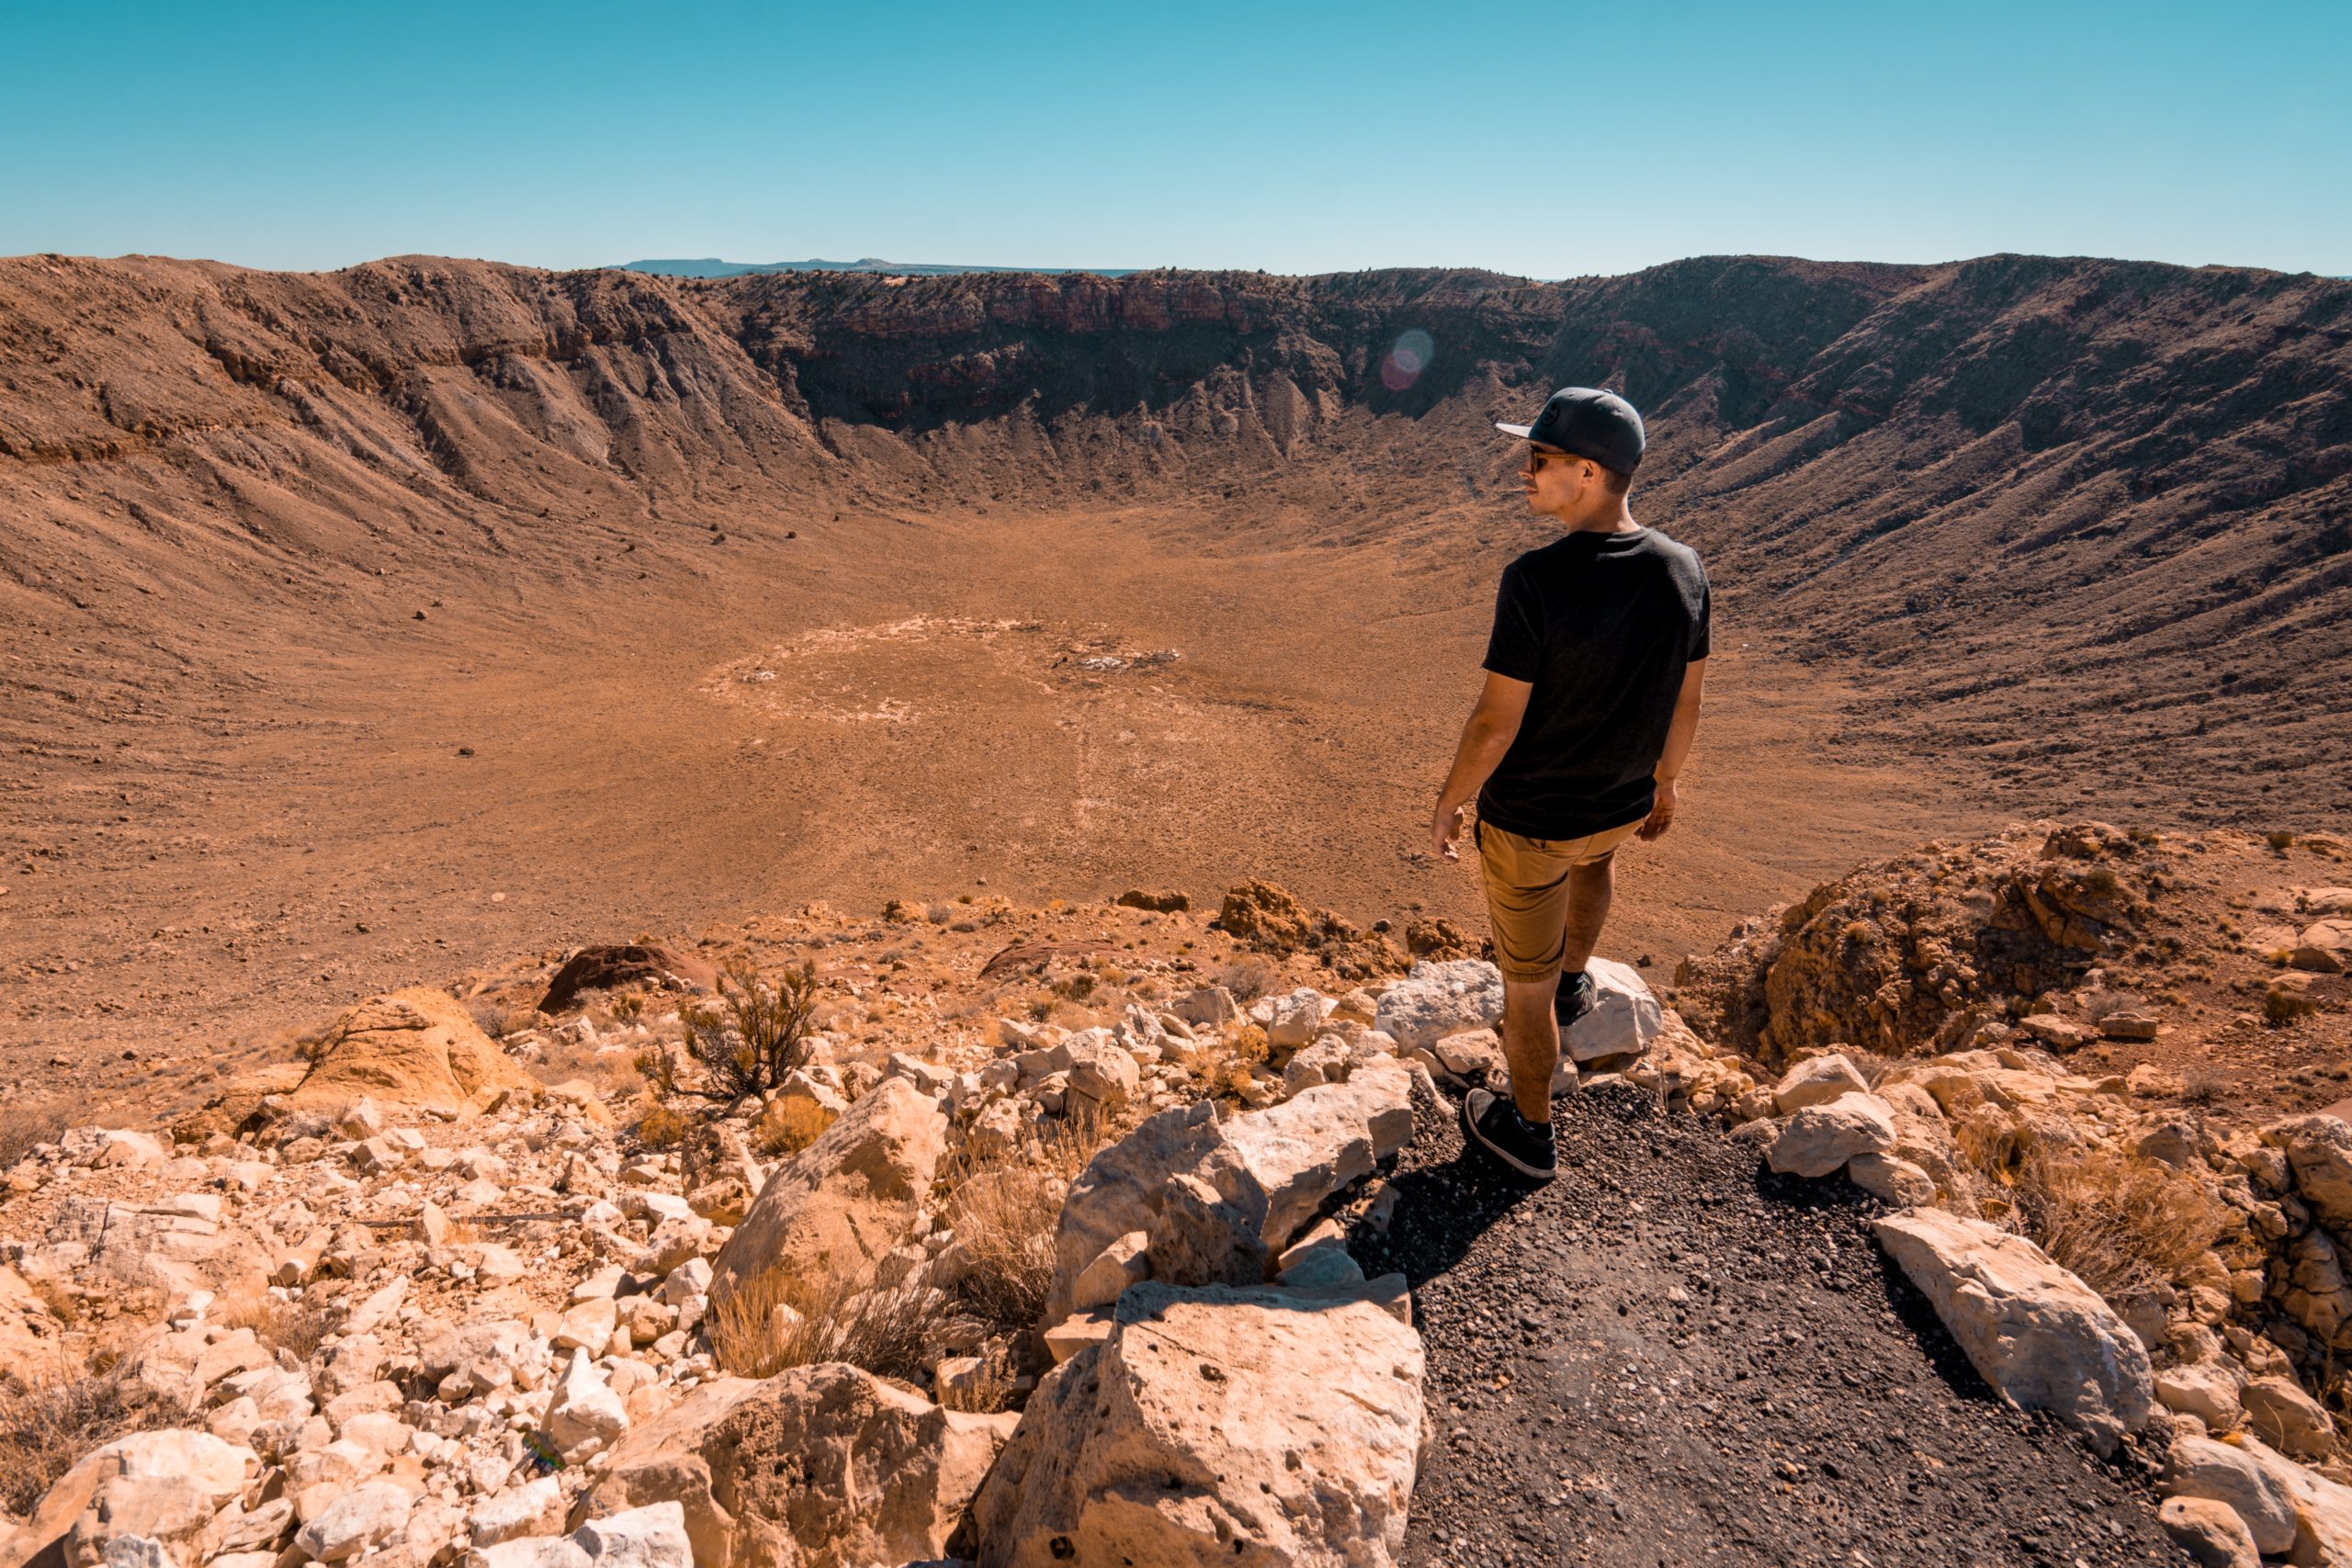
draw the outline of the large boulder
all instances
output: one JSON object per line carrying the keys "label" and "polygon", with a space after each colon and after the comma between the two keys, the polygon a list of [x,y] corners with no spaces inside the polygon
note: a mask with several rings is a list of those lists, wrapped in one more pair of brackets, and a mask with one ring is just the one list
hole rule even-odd
{"label": "large boulder", "polygon": [[[1191,1285],[1227,1278],[1222,1271],[1193,1279],[1175,1272],[1179,1254],[1165,1251],[1160,1239],[1175,1222],[1168,1206],[1171,1183],[1179,1177],[1193,1178],[1255,1229],[1267,1248],[1278,1252],[1329,1197],[1399,1150],[1412,1136],[1411,1072],[1392,1057],[1376,1054],[1352,1064],[1344,1081],[1315,1083],[1287,1100],[1219,1122],[1214,1105],[1204,1103],[1161,1112],[1098,1154],[1072,1185],[1057,1221],[1055,1272],[1049,1290],[1045,1324],[1059,1324],[1070,1314],[1078,1276],[1123,1236],[1140,1231],[1153,1236],[1154,1274],[1164,1281]],[[1231,1247],[1197,1248],[1202,1258],[1230,1259]],[[1188,1203],[1184,1214],[1188,1224],[1201,1204]]]}
{"label": "large boulder", "polygon": [[580,1520],[667,1501],[679,1503],[696,1568],[851,1568],[944,1558],[970,1501],[1013,1425],[1012,1418],[952,1412],[844,1362],[800,1367],[759,1382],[729,1379],[706,1385],[623,1441],[574,1511]]}
{"label": "large boulder", "polygon": [[2228,1506],[2245,1522],[2257,1549],[2267,1553],[2284,1553],[2293,1546],[2297,1536],[2296,1507],[2280,1473],[2263,1465],[2246,1446],[2183,1434],[2173,1438],[2159,1487],[2166,1497],[2202,1499]]}
{"label": "large boulder", "polygon": [[2301,931],[2288,961],[2298,969],[2324,974],[2341,974],[2352,966],[2352,919],[2334,918],[2320,920]]}
{"label": "large boulder", "polygon": [[1125,1048],[1114,1043],[1108,1031],[1090,1030],[1063,1043],[1068,1057],[1068,1094],[1085,1103],[1096,1115],[1110,1116],[1125,1108],[1136,1092],[1141,1079],[1136,1058]]}
{"label": "large boulder", "polygon": [[1480,959],[1417,962],[1406,976],[1381,993],[1374,1027],[1396,1039],[1401,1047],[1429,1049],[1442,1037],[1460,1032],[1495,1026],[1503,1014],[1503,983],[1498,967]]}
{"label": "large boulder", "polygon": [[2285,1119],[2262,1129],[2262,1141],[2282,1151],[2293,1171],[2298,1196],[2332,1229],[2342,1235],[2352,1231],[2352,1125],[2334,1115],[2313,1114]]}
{"label": "large boulder", "polygon": [[1077,1277],[1125,1235],[1153,1231],[1163,1206],[1162,1192],[1171,1177],[1195,1176],[1254,1225],[1263,1225],[1267,1211],[1265,1194],[1229,1144],[1214,1105],[1203,1102],[1150,1116],[1121,1140],[1100,1150],[1071,1185],[1057,1224],[1054,1269],[1044,1322],[1056,1325],[1070,1314]]}
{"label": "large boulder", "polygon": [[773,1268],[804,1279],[862,1271],[903,1240],[933,1183],[944,1146],[948,1120],[937,1101],[900,1077],[882,1080],[804,1150],[775,1169],[715,1261],[711,1294],[715,1303]]}
{"label": "large boulder", "polygon": [[2203,1568],[2260,1568],[2260,1558],[2250,1530],[2239,1515],[2228,1506],[2200,1498],[2175,1497],[2164,1501],[2159,1513],[2159,1521],[2176,1543]]}
{"label": "large boulder", "polygon": [[2335,1436],[2332,1416],[2297,1383],[2287,1378],[2272,1376],[2250,1380],[2240,1392],[2241,1407],[2254,1430],[2270,1445],[2294,1459],[2315,1461],[2325,1458],[2334,1450]]}
{"label": "large boulder", "polygon": [[64,1562],[93,1564],[105,1559],[108,1543],[121,1537],[145,1538],[184,1552],[220,1510],[241,1495],[258,1463],[253,1451],[206,1434],[183,1428],[138,1432],[100,1446],[72,1467],[41,1498],[26,1525],[0,1544],[0,1560],[15,1568],[61,1546]]}
{"label": "large boulder", "polygon": [[1791,1114],[1808,1106],[1829,1102],[1849,1093],[1867,1093],[1870,1087],[1843,1054],[1832,1052],[1807,1058],[1791,1067],[1772,1091],[1775,1108],[1781,1115]]}
{"label": "large boulder", "polygon": [[1585,969],[1594,987],[1594,1006],[1566,1032],[1562,1045],[1566,1060],[1580,1064],[1644,1053],[1665,1028],[1663,1009],[1636,969],[1622,963],[1596,957],[1589,960]]}
{"label": "large boulder", "polygon": [[734,1519],[716,1495],[713,1463],[706,1452],[713,1436],[738,1406],[758,1394],[765,1385],[755,1380],[723,1377],[695,1386],[680,1403],[650,1421],[634,1427],[612,1451],[595,1486],[584,1495],[572,1512],[575,1526],[593,1517],[672,1499],[680,1503],[697,1568],[725,1568],[731,1559]]}
{"label": "large boulder", "polygon": [[683,1505],[674,1500],[666,1500],[589,1521],[580,1529],[574,1539],[596,1568],[692,1568],[692,1544],[684,1529]]}
{"label": "large boulder", "polygon": [[2026,1409],[2047,1409],[2083,1430],[2102,1453],[2112,1453],[2123,1435],[2145,1426],[2154,1400],[2153,1373],[2145,1347],[2102,1298],[2030,1242],[1979,1221],[1932,1209],[1913,1209],[1883,1217],[1873,1226],[1881,1243],[1930,1303],[1978,1371],[2003,1397]]}
{"label": "large boulder", "polygon": [[1767,1150],[1767,1161],[1772,1170],[1813,1179],[1828,1176],[1857,1156],[1891,1154],[1896,1144],[1892,1110],[1873,1094],[1846,1094],[1826,1101],[1806,1105],[1789,1117]]}
{"label": "large boulder", "polygon": [[651,943],[593,944],[577,950],[552,978],[537,1010],[549,1015],[571,1007],[582,990],[616,988],[629,984],[646,984],[679,990],[710,990],[718,985],[717,970],[701,959]]}
{"label": "large boulder", "polygon": [[568,1461],[578,1461],[615,1445],[629,1425],[625,1404],[599,1371],[583,1347],[575,1349],[554,1393],[545,1420],[547,1434]]}
{"label": "large boulder", "polygon": [[345,1562],[388,1540],[406,1526],[414,1498],[409,1489],[390,1481],[372,1481],[344,1492],[303,1525],[295,1537],[295,1547],[313,1561],[331,1564]]}
{"label": "large boulder", "polygon": [[[2233,1442],[2238,1452],[2252,1461],[2267,1486],[2285,1498],[2294,1523],[2293,1541],[2283,1550],[2294,1564],[2316,1564],[2321,1568],[2352,1568],[2352,1489],[2289,1460],[2252,1436],[2241,1435]],[[2172,1472],[2168,1465],[2165,1480],[2169,1483]]]}
{"label": "large boulder", "polygon": [[981,1568],[1047,1568],[1063,1563],[1232,1564],[1243,1568],[1316,1563],[1379,1568],[1398,1557],[1423,1435],[1423,1354],[1418,1336],[1386,1309],[1377,1285],[1307,1293],[1275,1288],[1178,1287],[1146,1280],[1121,1295],[1110,1335],[1046,1375],[973,1508]]}
{"label": "large boulder", "polygon": [[0,1263],[0,1373],[16,1375],[25,1383],[35,1382],[39,1370],[55,1359],[65,1327],[14,1267]]}
{"label": "large boulder", "polygon": [[1411,1073],[1392,1058],[1379,1057],[1358,1066],[1346,1081],[1307,1087],[1289,1100],[1234,1118],[1225,1125],[1227,1142],[1266,1201],[1261,1236],[1271,1248],[1280,1250],[1332,1193],[1370,1173],[1377,1160],[1397,1152],[1412,1136]]}
{"label": "large boulder", "polygon": [[1974,1180],[1942,1111],[1932,1096],[1916,1083],[1882,1084],[1876,1092],[1891,1111],[1896,1141],[1890,1156],[1923,1170],[1938,1191],[1938,1204],[1973,1214]]}
{"label": "large boulder", "polygon": [[419,987],[366,999],[345,1011],[333,1026],[311,1071],[287,1099],[296,1108],[336,1111],[364,1097],[381,1104],[454,1115],[471,1113],[481,1097],[500,1089],[535,1089],[536,1081],[481,1031],[465,1009],[441,990]]}

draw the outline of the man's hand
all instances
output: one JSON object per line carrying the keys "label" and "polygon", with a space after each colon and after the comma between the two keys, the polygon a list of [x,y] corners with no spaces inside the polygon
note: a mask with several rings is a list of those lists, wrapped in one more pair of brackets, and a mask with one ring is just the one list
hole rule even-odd
{"label": "man's hand", "polygon": [[1653,809],[1637,831],[1635,837],[1645,841],[1655,840],[1664,836],[1669,829],[1674,818],[1678,804],[1676,784],[1671,779],[1657,782]]}
{"label": "man's hand", "polygon": [[1433,854],[1444,860],[1459,861],[1456,841],[1464,829],[1465,812],[1461,805],[1449,806],[1441,798],[1433,815],[1431,826],[1431,846]]}

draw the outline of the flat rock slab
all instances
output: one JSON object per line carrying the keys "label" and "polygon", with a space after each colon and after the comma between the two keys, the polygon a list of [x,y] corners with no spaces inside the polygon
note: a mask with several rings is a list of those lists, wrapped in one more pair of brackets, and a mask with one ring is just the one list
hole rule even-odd
{"label": "flat rock slab", "polygon": [[1839,1177],[1815,1182],[1764,1171],[1759,1151],[1686,1115],[1659,1115],[1647,1097],[1628,1087],[1595,1089],[1561,1106],[1562,1176],[1532,1193],[1483,1160],[1464,1160],[1457,1120],[1434,1114],[1399,1162],[1397,1215],[1387,1236],[1353,1244],[1368,1274],[1400,1269],[1409,1277],[1425,1344],[1430,1451],[1417,1483],[1402,1562],[1411,1564],[1792,1564],[1944,1568],[1962,1559],[1980,1564],[2187,1564],[2160,1527],[2153,1487],[2098,1460],[2055,1418],[2009,1410],[1977,1376],[1927,1303],[1878,1252],[1869,1224],[1883,1208]]}

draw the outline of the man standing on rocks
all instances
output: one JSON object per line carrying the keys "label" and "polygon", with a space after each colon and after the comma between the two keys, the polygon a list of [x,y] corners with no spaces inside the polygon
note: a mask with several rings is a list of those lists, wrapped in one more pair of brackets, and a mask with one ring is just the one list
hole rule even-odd
{"label": "man standing on rocks", "polygon": [[1525,1177],[1547,1181],[1556,1170],[1550,1100],[1565,1029],[1593,1007],[1593,985],[1584,972],[1611,904],[1614,852],[1629,836],[1656,840],[1668,829],[1677,810],[1676,781],[1695,734],[1709,641],[1709,583],[1695,551],[1633,521],[1625,499],[1646,439],[1639,415],[1623,399],[1604,390],[1569,387],[1553,394],[1531,425],[1497,424],[1528,443],[1522,479],[1530,509],[1559,520],[1565,536],[1520,557],[1503,571],[1485,665],[1486,682],[1436,804],[1431,829],[1434,852],[1453,861],[1469,800],[1478,799],[1476,835],[1505,1007],[1500,1033],[1512,1085],[1510,1100],[1473,1089],[1463,1109],[1466,1135]]}

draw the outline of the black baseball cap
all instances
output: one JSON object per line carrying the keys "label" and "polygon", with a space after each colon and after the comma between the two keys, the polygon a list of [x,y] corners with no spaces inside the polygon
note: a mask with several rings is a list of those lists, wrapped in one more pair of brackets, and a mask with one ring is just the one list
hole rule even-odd
{"label": "black baseball cap", "polygon": [[1639,464],[1645,444],[1645,432],[1639,414],[1624,399],[1606,390],[1570,386],[1553,392],[1532,424],[1497,423],[1496,428],[1510,434],[1585,457],[1616,472],[1630,476]]}

